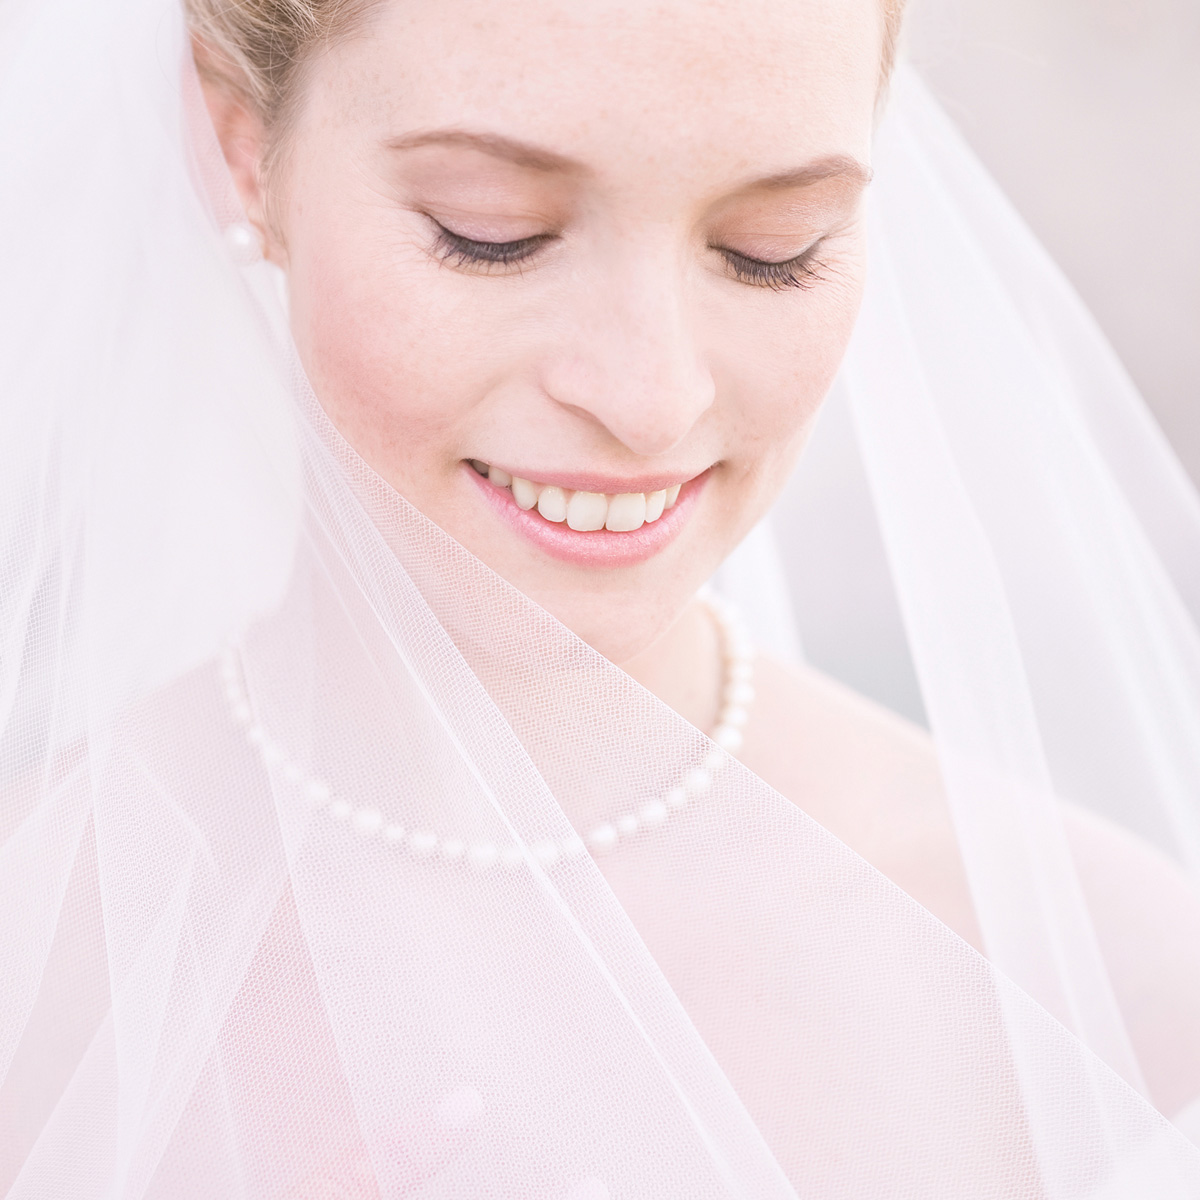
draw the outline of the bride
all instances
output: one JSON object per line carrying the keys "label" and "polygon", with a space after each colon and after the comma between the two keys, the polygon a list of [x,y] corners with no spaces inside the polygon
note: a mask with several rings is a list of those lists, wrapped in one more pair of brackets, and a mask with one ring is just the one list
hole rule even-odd
{"label": "bride", "polygon": [[[1200,1091],[1200,652],[1187,610],[1196,500],[1069,294],[920,90],[893,70],[900,8],[888,0],[124,0],[105,16],[24,5],[4,29],[5,63],[59,83],[33,117],[0,110],[9,160],[51,183],[4,203],[61,273],[50,302],[37,254],[16,245],[3,293],[12,519],[6,516],[4,861],[11,907],[0,917],[13,980],[1,1040],[8,1196],[1200,1196],[1200,1158],[1159,1113],[1187,1129]],[[765,646],[789,645],[788,570],[821,588],[826,566],[796,549],[800,527],[822,530],[833,557],[876,554],[885,584],[871,603],[898,604],[930,729]],[[853,421],[879,522],[858,538],[833,437]]]}

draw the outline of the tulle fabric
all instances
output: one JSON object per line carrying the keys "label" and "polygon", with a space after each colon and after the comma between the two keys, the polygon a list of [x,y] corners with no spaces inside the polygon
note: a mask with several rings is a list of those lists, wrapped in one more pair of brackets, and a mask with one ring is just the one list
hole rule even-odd
{"label": "tulle fabric", "polygon": [[[804,641],[817,657],[859,627],[867,631],[875,669],[890,667],[891,679],[863,679],[931,725],[989,957],[1135,1085],[1147,1089],[1126,1013],[1138,1003],[1120,965],[1123,936],[1090,910],[1063,827],[1064,813],[1085,811],[1137,853],[1154,859],[1175,892],[1152,936],[1193,949],[1200,935],[1194,898],[1200,758],[1200,647],[1195,624],[1200,511],[1196,495],[1106,344],[1065,283],[914,78],[901,73],[893,112],[879,147],[871,287],[832,411],[833,450],[817,445],[775,518],[798,533],[783,553],[807,603],[817,609],[817,633]],[[850,582],[811,533],[820,499],[851,514],[831,521],[840,554],[875,561]],[[867,492],[879,526],[846,538],[866,507],[856,489]],[[848,604],[855,620],[833,629],[820,610]],[[813,578],[836,580],[826,596],[813,595]],[[860,463],[847,451],[851,423]],[[905,670],[911,669],[919,686],[905,690]]]}
{"label": "tulle fabric", "polygon": [[[1196,793],[1195,640],[1183,601],[1195,503],[1110,371],[1101,407],[1073,355],[1094,336],[1059,295],[1037,336],[1003,284],[1011,248],[991,239],[1002,267],[978,249],[977,194],[991,198],[913,82],[903,84],[881,149],[871,296],[844,376],[920,689],[938,747],[990,956],[987,961],[856,855],[465,552],[374,476],[329,424],[295,364],[270,273],[225,232],[240,220],[187,63],[180,13],[169,1],[9,3],[0,21],[0,192],[2,364],[0,670],[0,1182],[9,1197],[532,1197],[1187,1197],[1200,1195],[1200,1155],[1140,1094],[1139,1055],[1060,824],[1061,795],[1122,821],[1189,868]],[[706,763],[713,787],[601,870],[587,854],[549,854],[573,835],[567,819],[638,811]],[[729,587],[782,577],[762,541],[730,564]],[[446,837],[509,851],[490,866],[444,852]],[[786,596],[758,608],[786,652]],[[786,570],[805,557],[776,521]],[[411,833],[441,833],[440,851],[422,857]]]}

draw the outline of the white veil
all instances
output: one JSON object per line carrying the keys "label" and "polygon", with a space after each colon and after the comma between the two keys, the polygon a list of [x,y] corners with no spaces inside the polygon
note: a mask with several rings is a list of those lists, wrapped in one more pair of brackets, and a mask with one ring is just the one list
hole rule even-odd
{"label": "white veil", "polygon": [[[870,293],[835,403],[849,403],[879,528],[836,493],[857,477],[836,469],[836,407],[775,517],[776,562],[764,532],[725,569],[722,587],[750,591],[786,653],[787,577],[807,655],[834,664],[862,626],[882,648],[901,628],[938,750],[990,963],[830,835],[442,534],[374,476],[327,422],[294,362],[268,268],[240,250],[237,208],[198,98],[176,0],[11,0],[0,15],[0,380],[0,1185],[9,1197],[570,1197],[1188,1197],[1200,1195],[1200,1155],[1147,1100],[1142,1044],[1148,1000],[1077,867],[1061,797],[1153,864],[1168,904],[1157,916],[1168,952],[1198,942],[1192,894],[1200,757],[1196,500],[1102,340],[912,78],[900,77],[878,157]],[[600,869],[574,842],[565,813],[642,812],[696,770],[712,780],[683,810]],[[876,553],[881,581],[843,604],[844,561]],[[669,910],[672,896],[703,887],[704,926]]]}

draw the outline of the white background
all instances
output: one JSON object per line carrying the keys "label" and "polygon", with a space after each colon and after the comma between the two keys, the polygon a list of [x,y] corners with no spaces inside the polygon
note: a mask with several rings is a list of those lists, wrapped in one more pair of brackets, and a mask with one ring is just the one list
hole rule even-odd
{"label": "white background", "polygon": [[908,55],[984,161],[1083,296],[1135,378],[1194,479],[1200,480],[1200,0],[909,0]]}

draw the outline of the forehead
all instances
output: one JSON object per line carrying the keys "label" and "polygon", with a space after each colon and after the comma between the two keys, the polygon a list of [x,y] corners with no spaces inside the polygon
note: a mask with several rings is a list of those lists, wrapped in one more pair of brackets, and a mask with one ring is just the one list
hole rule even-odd
{"label": "forehead", "polygon": [[586,161],[672,169],[682,162],[735,175],[790,170],[806,158],[832,153],[868,158],[882,50],[883,24],[880,0],[535,0],[385,0],[370,24],[325,57],[314,72],[313,88],[344,115],[387,138],[425,129],[456,128],[490,131]]}

